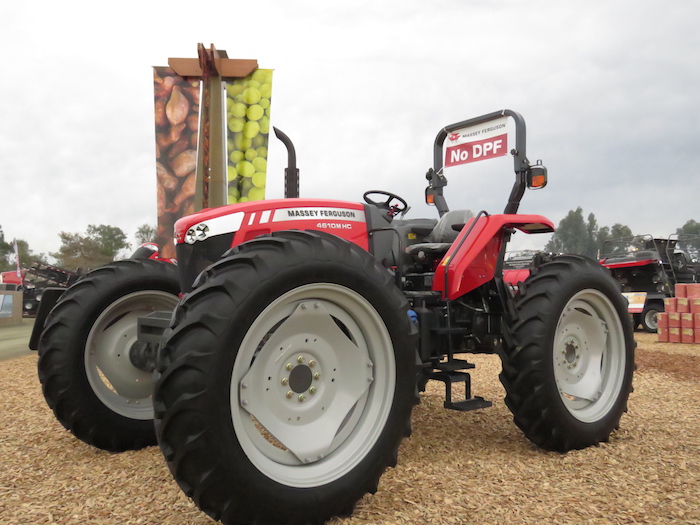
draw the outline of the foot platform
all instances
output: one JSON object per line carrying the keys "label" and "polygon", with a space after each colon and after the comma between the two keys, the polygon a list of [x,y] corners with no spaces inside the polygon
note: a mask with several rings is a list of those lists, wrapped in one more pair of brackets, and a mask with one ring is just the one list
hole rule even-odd
{"label": "foot platform", "polygon": [[[460,411],[467,411],[491,407],[493,403],[478,396],[471,397],[471,379],[469,374],[465,372],[451,371],[440,371],[434,372],[428,375],[429,379],[441,381],[445,384],[445,397],[444,408]],[[452,384],[462,382],[465,384],[465,399],[461,401],[452,401]]]}

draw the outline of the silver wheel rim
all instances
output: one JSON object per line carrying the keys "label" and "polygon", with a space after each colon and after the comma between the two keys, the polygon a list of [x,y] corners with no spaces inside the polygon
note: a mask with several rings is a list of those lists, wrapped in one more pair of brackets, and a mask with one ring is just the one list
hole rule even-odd
{"label": "silver wheel rim", "polygon": [[658,330],[658,312],[654,309],[646,311],[644,320],[646,326],[653,330]]}
{"label": "silver wheel rim", "polygon": [[554,376],[559,393],[566,408],[576,419],[588,423],[600,420],[611,410],[618,398],[622,387],[626,363],[626,348],[623,327],[615,309],[609,298],[598,290],[588,289],[579,292],[570,299],[563,311],[556,329],[553,348]]}
{"label": "silver wheel rim", "polygon": [[359,464],[374,446],[386,424],[392,404],[395,387],[395,360],[390,335],[381,317],[366,299],[352,290],[335,284],[321,283],[302,286],[286,293],[269,305],[251,325],[238,351],[232,373],[231,402],[233,423],[237,438],[250,461],[266,476],[290,487],[313,487],[329,483],[345,475]]}
{"label": "silver wheel rim", "polygon": [[178,301],[178,297],[166,292],[149,290],[131,293],[122,297],[105,308],[93,325],[87,337],[84,356],[84,363],[88,381],[93,391],[100,401],[112,411],[131,419],[142,420],[153,419],[152,390],[152,374],[136,368],[130,361],[129,351],[137,340],[137,319],[154,311],[173,311]]}

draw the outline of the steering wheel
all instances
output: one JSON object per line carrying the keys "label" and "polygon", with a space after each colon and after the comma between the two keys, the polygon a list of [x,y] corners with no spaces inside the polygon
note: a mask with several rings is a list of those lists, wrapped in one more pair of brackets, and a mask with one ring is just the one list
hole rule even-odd
{"label": "steering wheel", "polygon": [[[386,210],[390,218],[392,218],[399,214],[404,214],[408,211],[409,207],[406,201],[397,195],[390,192],[379,190],[372,190],[364,193],[363,198],[368,204],[373,205],[381,209]],[[384,197],[384,200],[374,201],[370,196],[378,195]],[[398,204],[391,204],[394,200],[398,201]]]}

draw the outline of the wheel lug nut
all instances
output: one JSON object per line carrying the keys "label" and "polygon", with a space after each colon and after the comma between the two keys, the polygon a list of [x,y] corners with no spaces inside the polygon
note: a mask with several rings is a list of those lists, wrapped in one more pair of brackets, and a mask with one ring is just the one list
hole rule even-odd
{"label": "wheel lug nut", "polygon": [[310,360],[308,364],[308,366],[312,368],[316,366],[316,361],[314,360]]}
{"label": "wheel lug nut", "polygon": [[316,394],[317,391],[315,387],[311,387],[309,390],[309,393],[313,395]]}
{"label": "wheel lug nut", "polygon": [[289,399],[291,399],[293,396],[294,395],[292,391],[288,391],[286,394],[286,397]]}
{"label": "wheel lug nut", "polygon": [[302,356],[298,356],[297,359],[297,363],[301,364],[302,363],[304,362],[304,357]]}
{"label": "wheel lug nut", "polygon": [[301,402],[305,401],[305,399],[306,399],[304,394],[300,394],[298,397],[298,401]]}
{"label": "wheel lug nut", "polygon": [[285,368],[287,371],[291,371],[293,369],[293,365],[291,363],[287,363],[285,366]]}
{"label": "wheel lug nut", "polygon": [[319,380],[321,376],[320,373],[316,372],[313,376],[314,381],[315,380]]}
{"label": "wheel lug nut", "polygon": [[284,378],[281,380],[281,384],[284,386],[286,386],[287,385],[289,381],[288,378]]}

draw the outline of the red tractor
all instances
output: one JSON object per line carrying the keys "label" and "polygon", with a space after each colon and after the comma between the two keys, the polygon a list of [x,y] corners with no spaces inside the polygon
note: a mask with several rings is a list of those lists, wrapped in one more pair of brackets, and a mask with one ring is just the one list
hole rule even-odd
{"label": "red tractor", "polygon": [[700,263],[689,254],[689,247],[700,246],[700,239],[694,236],[679,236],[675,233],[666,238],[657,238],[647,234],[605,241],[600,256],[600,263],[610,270],[614,278],[620,282],[623,295],[628,299],[629,313],[632,317],[634,326],[641,325],[646,332],[654,333],[658,331],[658,314],[665,311],[664,299],[676,296],[676,285],[700,282]]}
{"label": "red tractor", "polygon": [[[336,515],[349,515],[363,494],[376,491],[380,477],[387,467],[396,465],[400,442],[411,433],[411,412],[428,380],[445,383],[445,408],[464,411],[488,407],[492,403],[471,393],[469,353],[497,354],[501,359],[505,401],[526,437],[546,450],[565,452],[605,442],[618,426],[632,388],[635,340],[619,285],[597,261],[571,255],[541,258],[515,290],[503,279],[503,260],[512,232],[553,232],[552,222],[541,216],[516,213],[525,189],[545,186],[547,169],[526,159],[524,119],[516,112],[504,110],[444,127],[434,143],[434,167],[427,172],[426,201],[436,205],[440,219],[402,219],[408,204],[393,192],[365,192],[364,203],[296,198],[252,202],[207,209],[176,222],[177,264],[145,258],[116,262],[91,272],[66,292],[40,324],[39,373],[46,399],[59,421],[81,439],[103,449],[119,451],[158,443],[179,486],[206,514],[225,523],[321,523]],[[449,210],[443,195],[446,140],[469,139],[470,130],[506,120],[515,124],[515,182],[503,214]],[[457,382],[464,398],[452,391]],[[454,158],[465,159],[464,148]]]}

